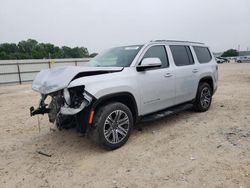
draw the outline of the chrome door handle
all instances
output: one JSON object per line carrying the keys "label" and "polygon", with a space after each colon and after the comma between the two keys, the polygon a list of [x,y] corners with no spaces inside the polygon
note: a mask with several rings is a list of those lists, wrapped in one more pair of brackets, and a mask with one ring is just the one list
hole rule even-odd
{"label": "chrome door handle", "polygon": [[174,76],[170,73],[167,73],[163,76],[167,77],[171,77]]}
{"label": "chrome door handle", "polygon": [[198,69],[193,69],[192,71],[193,73],[197,73],[198,71]]}

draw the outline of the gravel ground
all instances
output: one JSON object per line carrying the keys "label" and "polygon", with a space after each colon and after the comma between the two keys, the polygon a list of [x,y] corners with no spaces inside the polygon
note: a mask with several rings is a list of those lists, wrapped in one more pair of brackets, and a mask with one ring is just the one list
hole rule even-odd
{"label": "gravel ground", "polygon": [[[250,187],[250,64],[239,64],[231,63],[219,65],[219,87],[213,99],[212,105],[209,111],[204,113],[196,113],[191,111],[179,113],[154,122],[144,124],[142,132],[134,130],[129,140],[125,146],[117,150],[108,152],[92,143],[86,138],[79,135],[75,130],[51,131],[47,116],[40,116],[40,133],[38,126],[38,118],[29,116],[29,107],[38,103],[39,95],[32,91],[30,85],[2,86],[0,88],[0,187],[134,187],[243,187]],[[49,157],[38,154],[37,150],[53,155]]]}

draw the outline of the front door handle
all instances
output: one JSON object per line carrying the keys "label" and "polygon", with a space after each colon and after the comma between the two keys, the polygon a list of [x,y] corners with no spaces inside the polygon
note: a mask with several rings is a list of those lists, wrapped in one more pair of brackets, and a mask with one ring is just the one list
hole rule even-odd
{"label": "front door handle", "polygon": [[193,69],[192,71],[193,73],[197,73],[198,71],[198,69]]}
{"label": "front door handle", "polygon": [[171,77],[174,76],[170,73],[167,73],[163,76],[167,77]]}

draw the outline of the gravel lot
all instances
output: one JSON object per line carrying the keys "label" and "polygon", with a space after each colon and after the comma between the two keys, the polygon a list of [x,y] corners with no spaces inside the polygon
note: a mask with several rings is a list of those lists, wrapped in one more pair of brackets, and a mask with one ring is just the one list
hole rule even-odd
{"label": "gravel lot", "polygon": [[[40,133],[39,133],[37,117],[29,117],[29,107],[38,103],[39,95],[32,91],[30,85],[0,86],[0,187],[134,187],[243,187],[250,187],[250,64],[245,63],[239,64],[231,63],[219,65],[220,78],[219,87],[213,99],[212,105],[209,111],[205,113],[185,112],[170,116],[155,122],[144,124],[142,132],[134,130],[129,140],[125,146],[117,150],[108,152],[97,146],[78,134],[75,130],[50,131],[48,120],[47,116],[40,116]],[[53,155],[49,157],[38,154],[37,150]]]}

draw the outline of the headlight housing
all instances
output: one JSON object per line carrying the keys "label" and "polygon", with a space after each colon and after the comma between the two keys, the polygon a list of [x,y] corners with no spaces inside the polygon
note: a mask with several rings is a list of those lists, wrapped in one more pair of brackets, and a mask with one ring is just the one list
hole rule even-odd
{"label": "headlight housing", "polygon": [[84,86],[78,86],[80,87],[75,87],[67,89],[68,88],[65,88],[63,94],[65,102],[60,111],[62,114],[69,115],[73,115],[79,112],[84,108],[90,104],[92,100],[92,96],[88,94],[88,93],[84,91]]}

